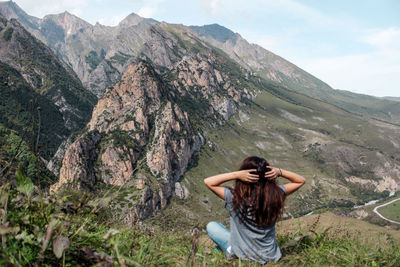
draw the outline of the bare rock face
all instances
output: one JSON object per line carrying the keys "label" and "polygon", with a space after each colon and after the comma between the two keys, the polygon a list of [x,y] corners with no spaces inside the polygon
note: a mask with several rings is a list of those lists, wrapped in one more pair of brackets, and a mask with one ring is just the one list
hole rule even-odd
{"label": "bare rock face", "polygon": [[177,105],[170,102],[167,103],[162,110],[157,116],[155,122],[155,128],[153,141],[150,145],[150,149],[146,155],[147,164],[154,176],[163,178],[164,180],[169,181],[170,180],[169,175],[179,177],[183,175],[190,160],[192,155],[195,151],[199,150],[202,143],[201,138],[192,134],[190,130],[191,126],[190,126],[187,114],[184,114]]}
{"label": "bare rock face", "polygon": [[[185,199],[189,193],[187,189],[179,183],[191,162],[193,156],[205,142],[201,133],[194,130],[191,120],[198,121],[204,118],[211,118],[210,125],[222,124],[234,114],[243,96],[247,97],[248,93],[232,82],[230,76],[223,71],[223,64],[216,54],[206,48],[209,53],[184,55],[170,70],[164,65],[156,69],[147,61],[139,61],[128,66],[122,76],[120,82],[109,88],[93,110],[92,117],[87,126],[87,132],[75,141],[66,152],[60,172],[59,182],[51,188],[55,191],[64,186],[73,186],[77,188],[89,189],[97,183],[102,183],[131,188],[132,192],[128,194],[131,198],[123,199],[131,203],[132,208],[122,207],[120,203],[116,203],[114,208],[122,210],[124,220],[128,223],[144,218],[165,207],[173,194]],[[166,35],[163,41],[170,53],[169,40],[173,40],[174,35]],[[158,58],[159,64],[173,64]],[[160,74],[161,69],[164,73]]]}
{"label": "bare rock face", "polygon": [[70,147],[73,141],[73,136],[70,136],[70,137],[63,141],[61,144],[58,148],[56,152],[49,162],[48,162],[46,167],[54,174],[57,176],[59,176],[60,171],[62,164],[63,159],[65,155],[66,150]]}
{"label": "bare rock face", "polygon": [[94,170],[94,161],[96,160],[98,153],[98,145],[101,138],[101,135],[95,132],[90,133],[77,139],[68,149],[65,154],[60,172],[59,182],[51,187],[51,191],[57,191],[61,186],[66,185],[79,189],[87,189],[94,185],[96,181],[96,176]]}

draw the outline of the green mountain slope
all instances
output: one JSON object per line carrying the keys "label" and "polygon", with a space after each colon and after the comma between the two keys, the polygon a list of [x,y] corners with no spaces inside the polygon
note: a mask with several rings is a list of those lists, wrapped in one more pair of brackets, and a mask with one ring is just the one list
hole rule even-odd
{"label": "green mountain slope", "polygon": [[[349,111],[371,118],[375,118],[398,124],[400,123],[400,104],[389,98],[385,99],[354,93],[347,91],[333,89],[328,85],[295,65],[255,44],[250,44],[238,34],[233,34],[233,32],[226,28],[217,24],[197,26],[189,26],[207,41],[226,52],[229,56],[240,64],[269,81],[274,82],[289,89],[340,107]],[[217,37],[222,35],[224,38]]]}
{"label": "green mountain slope", "polygon": [[364,119],[336,107],[281,88],[278,98],[270,88],[266,88],[254,99],[254,103],[242,109],[223,126],[217,129],[206,130],[207,145],[199,152],[198,165],[187,172],[182,183],[191,193],[188,202],[180,204],[179,209],[183,209],[197,220],[221,218],[222,203],[203,186],[203,178],[219,173],[236,170],[243,159],[250,155],[262,155],[273,165],[295,171],[307,178],[307,184],[288,201],[287,216],[296,216],[320,209],[337,207],[346,208],[374,199],[387,196],[389,191],[398,191],[400,167],[400,159],[397,152],[400,139],[398,134],[400,127],[378,121]]}
{"label": "green mountain slope", "polygon": [[1,103],[1,121],[5,126],[18,131],[20,136],[25,136],[30,143],[36,129],[31,128],[29,121],[32,116],[38,121],[37,107],[41,107],[41,126],[40,151],[43,158],[48,159],[53,155],[62,141],[73,132],[79,130],[84,127],[90,116],[96,97],[85,89],[72,70],[61,62],[50,49],[26,31],[15,19],[8,21],[0,15],[0,51]]}

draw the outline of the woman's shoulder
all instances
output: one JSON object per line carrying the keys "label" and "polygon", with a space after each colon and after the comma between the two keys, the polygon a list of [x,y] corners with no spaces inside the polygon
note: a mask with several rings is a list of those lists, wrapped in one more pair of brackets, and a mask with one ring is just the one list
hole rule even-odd
{"label": "woman's shoulder", "polygon": [[284,185],[282,184],[278,185],[278,187],[282,190],[285,195],[286,193],[286,189]]}
{"label": "woman's shoulder", "polygon": [[224,193],[225,201],[227,202],[231,202],[233,198],[232,189],[228,187],[224,187]]}

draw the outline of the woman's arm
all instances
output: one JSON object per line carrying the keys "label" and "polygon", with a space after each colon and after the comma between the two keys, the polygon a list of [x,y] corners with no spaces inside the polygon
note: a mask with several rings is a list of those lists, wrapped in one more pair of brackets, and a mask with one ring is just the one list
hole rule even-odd
{"label": "woman's arm", "polygon": [[204,182],[208,188],[212,191],[219,197],[222,199],[225,199],[224,192],[224,187],[220,186],[223,183],[232,180],[239,179],[245,182],[251,182],[249,183],[257,182],[259,178],[259,176],[255,174],[250,174],[250,172],[256,171],[256,169],[252,169],[250,170],[244,170],[227,173],[217,175],[209,177],[204,179]]}
{"label": "woman's arm", "polygon": [[284,186],[286,190],[286,195],[288,195],[294,192],[304,185],[306,181],[304,177],[296,173],[278,168],[275,168],[270,166],[268,167],[272,169],[271,171],[266,173],[266,178],[273,179],[278,178],[276,177],[280,176],[289,180],[291,182],[286,184]]}

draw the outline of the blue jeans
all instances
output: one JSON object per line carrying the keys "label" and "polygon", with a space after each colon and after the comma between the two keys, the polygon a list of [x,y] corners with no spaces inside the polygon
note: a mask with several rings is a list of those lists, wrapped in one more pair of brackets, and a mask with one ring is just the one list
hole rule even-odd
{"label": "blue jeans", "polygon": [[209,236],[217,245],[218,248],[221,249],[225,254],[227,251],[228,245],[230,238],[230,233],[226,227],[222,224],[218,222],[208,222],[206,229]]}

